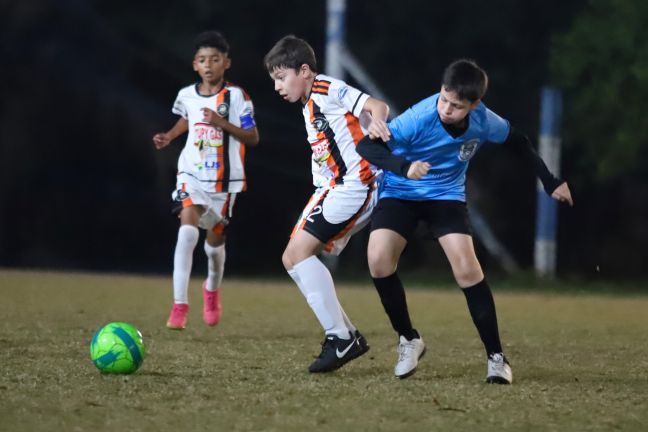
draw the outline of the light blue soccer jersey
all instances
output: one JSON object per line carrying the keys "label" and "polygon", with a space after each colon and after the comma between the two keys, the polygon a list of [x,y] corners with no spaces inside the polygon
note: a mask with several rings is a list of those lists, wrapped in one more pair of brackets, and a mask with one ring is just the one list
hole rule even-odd
{"label": "light blue soccer jersey", "polygon": [[510,129],[509,122],[490,110],[482,103],[469,113],[468,128],[461,136],[454,138],[444,128],[437,112],[438,93],[419,102],[390,122],[389,126],[392,136],[387,144],[395,155],[401,156],[412,162],[418,160],[427,162],[432,166],[427,175],[419,180],[411,180],[388,171],[386,171],[379,198],[396,198],[406,200],[452,200],[465,201],[465,176],[470,159],[484,142],[503,143],[506,139]]}

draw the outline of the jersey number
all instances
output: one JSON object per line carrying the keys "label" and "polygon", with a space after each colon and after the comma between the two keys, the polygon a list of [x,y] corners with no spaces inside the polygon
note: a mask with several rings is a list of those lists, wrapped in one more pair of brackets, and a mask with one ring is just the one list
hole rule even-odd
{"label": "jersey number", "polygon": [[316,205],[318,206],[315,206],[306,218],[306,220],[312,223],[314,223],[313,216],[315,216],[322,213],[323,209],[321,205]]}

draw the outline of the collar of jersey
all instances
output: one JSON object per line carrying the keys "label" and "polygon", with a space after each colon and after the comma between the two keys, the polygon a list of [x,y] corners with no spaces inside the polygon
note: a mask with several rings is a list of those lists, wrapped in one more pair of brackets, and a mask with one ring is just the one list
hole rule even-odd
{"label": "collar of jersey", "polygon": [[219,91],[215,93],[210,95],[206,95],[200,94],[199,90],[199,86],[202,82],[197,82],[194,86],[195,91],[198,96],[205,98],[209,98],[217,95],[225,90],[229,84],[227,81],[223,81],[223,85]]}

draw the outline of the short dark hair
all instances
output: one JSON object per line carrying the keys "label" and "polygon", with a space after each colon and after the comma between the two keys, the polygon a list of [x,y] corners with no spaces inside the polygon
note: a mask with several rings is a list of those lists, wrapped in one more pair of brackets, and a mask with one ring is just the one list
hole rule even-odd
{"label": "short dark hair", "polygon": [[485,71],[477,65],[475,61],[467,59],[460,59],[452,63],[445,69],[442,81],[442,86],[448,91],[456,93],[459,98],[474,102],[482,98],[486,92],[488,84],[488,77]]}
{"label": "short dark hair", "polygon": [[206,31],[197,35],[194,41],[194,45],[196,52],[201,48],[215,48],[219,51],[225,54],[228,54],[230,49],[229,45],[227,41],[221,33],[217,31]]}
{"label": "short dark hair", "polygon": [[264,58],[264,64],[268,72],[272,73],[276,68],[286,68],[298,70],[304,64],[308,65],[312,71],[317,72],[317,64],[314,51],[308,42],[293,35],[288,35],[279,40],[266,55]]}

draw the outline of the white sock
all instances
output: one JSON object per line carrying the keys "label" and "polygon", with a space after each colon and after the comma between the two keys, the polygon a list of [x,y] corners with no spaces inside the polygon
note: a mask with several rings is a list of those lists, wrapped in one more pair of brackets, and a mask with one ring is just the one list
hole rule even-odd
{"label": "white sock", "polygon": [[316,256],[312,256],[296,264],[295,264],[289,274],[295,281],[305,297],[309,305],[318,319],[326,334],[333,334],[344,339],[349,339],[349,330],[346,326],[336,294],[334,284],[330,272]]}
{"label": "white sock", "polygon": [[208,273],[206,287],[207,291],[214,291],[220,287],[222,282],[226,255],[225,248],[225,244],[215,247],[213,247],[205,241],[204,245],[204,249],[208,259]]}
{"label": "white sock", "polygon": [[190,225],[182,225],[179,229],[177,242],[174,255],[173,285],[174,299],[174,303],[181,303],[188,304],[188,287],[192,265],[194,248],[197,244],[199,235],[199,231],[197,227]]}
{"label": "white sock", "polygon": [[342,315],[345,325],[354,336],[357,329],[352,323],[346,314],[343,308],[339,304],[340,308],[340,311]]}
{"label": "white sock", "polygon": [[[355,335],[357,329],[350,320],[342,307],[338,301],[338,305],[344,322],[349,331]],[[297,272],[294,269],[287,272],[290,276],[298,286],[304,295],[304,296],[308,296],[307,295]]]}

